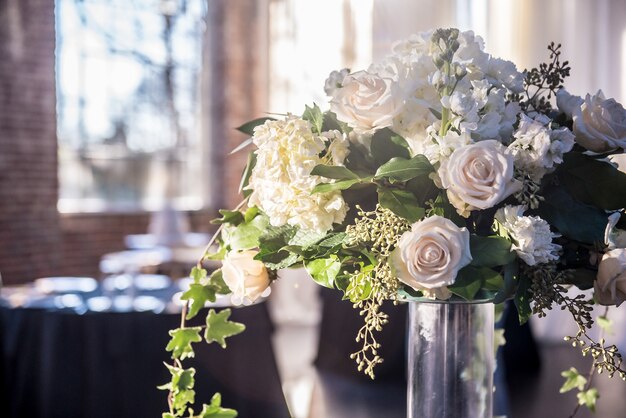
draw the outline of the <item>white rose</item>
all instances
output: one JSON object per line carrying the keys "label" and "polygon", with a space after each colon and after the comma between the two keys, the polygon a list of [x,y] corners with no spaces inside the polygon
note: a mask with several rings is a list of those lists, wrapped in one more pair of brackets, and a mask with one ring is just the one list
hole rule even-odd
{"label": "white rose", "polygon": [[391,80],[364,71],[360,71],[349,75],[343,79],[342,87],[333,90],[330,105],[331,110],[336,113],[338,119],[346,123],[357,131],[365,132],[380,129],[391,125],[396,109],[396,100],[390,90]]}
{"label": "white rose", "polygon": [[224,281],[233,294],[232,297],[232,302],[236,304],[245,304],[253,302],[262,296],[269,294],[269,289],[270,279],[266,268],[262,262],[253,259],[259,252],[255,250],[247,250],[245,251],[232,251],[226,254],[222,266],[222,273]]}
{"label": "white rose", "polygon": [[615,212],[608,217],[607,225],[605,229],[604,242],[609,248],[626,248],[626,231],[624,230],[617,229],[616,226],[620,219],[621,215],[619,212]]}
{"label": "white rose", "polygon": [[585,148],[591,151],[600,153],[612,150],[620,147],[626,149],[626,111],[621,104],[617,103],[614,99],[605,99],[604,95],[601,90],[594,96],[587,94],[583,104],[573,110],[573,130],[576,136],[576,141]]}
{"label": "white rose", "polygon": [[447,160],[443,160],[438,171],[441,181],[442,187],[446,189],[450,201],[461,215],[467,217],[471,210],[491,208],[513,193],[520,191],[521,183],[513,178],[514,170],[513,157],[502,144],[495,140],[486,140],[456,149]]}
{"label": "white rose", "polygon": [[391,257],[391,263],[400,281],[415,289],[430,294],[450,295],[444,287],[454,284],[458,271],[471,262],[472,258],[470,252],[470,234],[466,228],[460,228],[448,219],[435,215],[413,224],[411,230],[404,233],[399,240],[398,245]]}
{"label": "white rose", "polygon": [[345,68],[339,71],[332,71],[329,76],[325,82],[324,91],[328,96],[332,96],[337,89],[342,87],[343,81],[345,77],[349,74],[349,69]]}
{"label": "white rose", "polygon": [[596,298],[601,305],[615,305],[619,306],[626,298],[626,249],[621,248],[610,250],[604,254],[600,262],[597,275],[597,279],[594,285]]}

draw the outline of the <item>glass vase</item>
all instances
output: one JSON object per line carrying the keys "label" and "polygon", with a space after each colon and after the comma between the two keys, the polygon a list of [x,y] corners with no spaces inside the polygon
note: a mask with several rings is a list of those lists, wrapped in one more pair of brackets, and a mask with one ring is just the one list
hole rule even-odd
{"label": "glass vase", "polygon": [[493,376],[495,359],[494,352],[494,305],[490,303],[462,303],[410,302],[409,313],[408,356],[408,400],[407,417],[412,418],[491,418],[493,414]]}

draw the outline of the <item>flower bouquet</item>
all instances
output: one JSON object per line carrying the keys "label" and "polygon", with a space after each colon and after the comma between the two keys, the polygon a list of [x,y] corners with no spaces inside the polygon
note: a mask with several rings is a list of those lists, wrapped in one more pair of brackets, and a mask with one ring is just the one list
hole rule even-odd
{"label": "flower bouquet", "polygon": [[[567,339],[593,358],[593,371],[626,377],[622,359],[615,346],[593,338],[589,332],[594,322],[591,313],[595,305],[620,305],[626,298],[626,176],[612,159],[626,149],[626,110],[612,99],[606,99],[602,92],[583,98],[571,95],[562,86],[571,68],[560,59],[560,45],[548,45],[549,61],[523,73],[512,63],[485,53],[481,37],[454,29],[441,29],[412,36],[396,44],[387,58],[363,71],[336,70],[328,79],[324,89],[330,98],[327,112],[316,105],[306,106],[304,114],[254,120],[238,128],[252,137],[237,149],[253,145],[240,187],[244,200],[235,210],[220,210],[219,228],[202,259],[222,260],[223,267],[209,275],[199,262],[192,272],[194,282],[181,299],[187,301],[180,328],[171,331],[172,382],[163,387],[169,391],[170,410],[165,416],[235,416],[237,412],[221,407],[219,395],[197,415],[188,407],[193,401],[193,369],[185,369],[180,361],[193,355],[192,343],[205,339],[226,345],[225,338],[243,331],[243,325],[228,321],[229,310],[209,311],[205,327],[187,327],[186,322],[219,293],[232,293],[233,302],[247,304],[268,293],[269,285],[280,277],[280,269],[304,267],[316,284],[341,290],[365,318],[357,337],[363,348],[352,355],[358,369],[373,378],[380,359],[376,334],[388,320],[381,307],[383,301],[454,304],[484,302],[498,305],[513,299],[522,324],[533,314],[544,316],[555,305],[571,313],[579,331]],[[594,408],[597,392],[586,378],[571,368],[563,389],[578,388],[580,403]],[[569,293],[572,286],[589,292]]]}

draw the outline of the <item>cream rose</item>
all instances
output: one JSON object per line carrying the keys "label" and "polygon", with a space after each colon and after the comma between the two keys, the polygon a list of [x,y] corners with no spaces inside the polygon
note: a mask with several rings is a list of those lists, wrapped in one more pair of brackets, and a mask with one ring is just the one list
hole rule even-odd
{"label": "cream rose", "polygon": [[435,215],[413,224],[411,230],[404,233],[399,240],[398,245],[391,257],[391,264],[399,280],[416,290],[422,291],[427,295],[434,295],[440,298],[449,298],[449,293],[445,287],[453,284],[459,270],[470,263],[472,259],[470,252],[470,234],[466,228],[460,228],[448,219]]}
{"label": "cream rose", "polygon": [[600,262],[597,275],[597,279],[594,286],[595,290],[595,295],[598,302],[603,305],[614,305],[619,306],[626,298],[626,249],[621,248],[608,251],[604,254]]}
{"label": "cream rose", "polygon": [[346,123],[359,132],[366,132],[380,129],[391,125],[394,116],[396,112],[396,100],[390,90],[391,80],[364,71],[360,71],[346,76],[343,80],[342,86],[332,91],[332,98],[330,102],[330,109],[337,114],[338,119]]}
{"label": "cream rose", "polygon": [[223,261],[222,268],[222,273],[224,281],[233,294],[232,298],[232,302],[236,304],[246,304],[256,301],[259,297],[269,295],[269,289],[270,279],[266,268],[262,262],[253,259],[259,252],[255,250],[248,250],[244,251],[231,251],[227,253]]}
{"label": "cream rose", "polygon": [[612,99],[607,100],[601,90],[594,96],[587,94],[583,104],[574,109],[572,113],[574,122],[573,127],[577,142],[588,150],[600,153],[612,150],[620,147],[626,149],[626,111],[621,104]]}
{"label": "cream rose", "polygon": [[471,210],[491,208],[513,193],[520,191],[521,183],[513,178],[514,170],[513,157],[502,144],[495,140],[486,140],[456,149],[449,158],[442,161],[438,173],[441,180],[442,187],[446,189],[449,200],[461,215],[467,217]]}

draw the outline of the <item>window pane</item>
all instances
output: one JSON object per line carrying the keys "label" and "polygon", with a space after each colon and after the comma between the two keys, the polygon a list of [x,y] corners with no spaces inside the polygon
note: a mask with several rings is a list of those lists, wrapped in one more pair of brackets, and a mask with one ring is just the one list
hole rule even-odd
{"label": "window pane", "polygon": [[57,0],[57,103],[59,150],[60,198],[59,206],[62,211],[157,208],[166,198],[187,209],[200,207],[201,152],[198,132],[199,86],[202,35],[206,6],[203,0]]}

